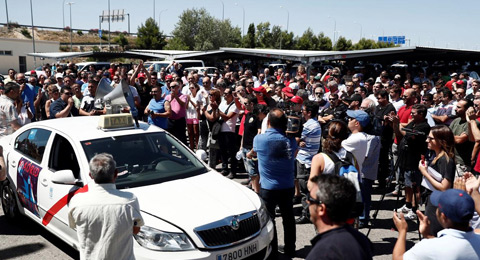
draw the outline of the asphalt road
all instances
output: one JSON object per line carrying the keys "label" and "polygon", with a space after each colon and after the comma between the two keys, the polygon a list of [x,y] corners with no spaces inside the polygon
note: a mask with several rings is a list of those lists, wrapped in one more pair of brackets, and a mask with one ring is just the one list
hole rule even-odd
{"label": "asphalt road", "polygon": [[[79,259],[79,255],[77,251],[50,233],[34,222],[24,217],[23,217],[12,223],[7,220],[0,206],[0,259],[67,259]],[[393,223],[391,219],[393,210],[396,203],[396,199],[387,197],[382,204],[382,208],[379,212],[377,219],[373,221],[373,227],[369,236],[370,239],[374,245],[374,259],[391,259],[391,255],[397,236],[397,232],[391,230]],[[315,231],[312,224],[305,224],[303,225],[297,225],[297,257],[293,259],[304,259],[307,255],[311,247],[310,241],[315,235]],[[407,248],[410,248],[414,243],[418,242],[418,232],[415,231],[416,227],[415,223],[411,221],[410,230],[407,237]],[[280,217],[277,217],[277,227],[279,239],[279,244],[283,244],[283,230]],[[377,207],[380,196],[374,189],[373,204],[373,210]],[[300,214],[301,208],[297,204],[295,210],[297,215]],[[243,181],[247,176],[239,176],[236,181]],[[368,229],[359,230],[366,235]],[[283,256],[281,259],[291,259]]]}

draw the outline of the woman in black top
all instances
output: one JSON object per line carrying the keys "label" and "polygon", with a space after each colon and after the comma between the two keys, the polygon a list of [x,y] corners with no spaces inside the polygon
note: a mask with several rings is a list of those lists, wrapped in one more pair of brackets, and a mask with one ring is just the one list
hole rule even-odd
{"label": "woman in black top", "polygon": [[[434,188],[440,191],[444,191],[453,187],[454,179],[455,175],[454,146],[455,145],[453,132],[446,125],[438,125],[431,128],[431,130],[426,140],[429,149],[435,152],[435,157],[431,163],[427,166],[424,160],[421,160],[419,164],[419,169],[424,177],[431,183]],[[430,227],[431,235],[436,236],[438,231],[442,230],[443,228],[438,221],[436,217],[436,211],[437,207],[433,206],[430,201],[430,196],[433,191],[427,190],[426,214],[430,223]],[[443,176],[441,182],[439,182],[432,177],[427,171],[428,166],[429,166]]]}

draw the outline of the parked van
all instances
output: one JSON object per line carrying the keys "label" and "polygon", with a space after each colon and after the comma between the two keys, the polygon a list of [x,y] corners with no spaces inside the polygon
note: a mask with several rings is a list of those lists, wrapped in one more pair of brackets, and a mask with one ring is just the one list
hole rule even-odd
{"label": "parked van", "polygon": [[[145,68],[147,68],[153,65],[154,67],[154,71],[159,72],[163,68],[169,67],[168,66],[174,61],[170,61],[167,60],[163,61],[149,61],[144,63]],[[205,67],[204,61],[200,60],[173,60],[176,62],[180,64],[181,64],[183,69],[191,67]]]}

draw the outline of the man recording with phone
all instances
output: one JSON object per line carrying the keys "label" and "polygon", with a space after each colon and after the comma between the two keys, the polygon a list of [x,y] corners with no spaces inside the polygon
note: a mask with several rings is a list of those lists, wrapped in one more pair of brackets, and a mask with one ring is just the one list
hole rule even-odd
{"label": "man recording with phone", "polygon": [[[405,196],[406,204],[397,210],[399,212],[403,212],[406,220],[412,220],[416,218],[416,211],[420,197],[420,186],[422,175],[418,170],[418,162],[421,158],[421,155],[426,153],[426,137],[430,130],[430,127],[425,118],[427,113],[427,109],[424,105],[418,104],[414,104],[411,110],[412,121],[403,128],[402,127],[398,116],[391,113],[388,118],[388,119],[392,124],[396,138],[399,142],[398,150],[401,151],[397,159],[400,171],[400,180],[402,174],[404,174]],[[414,192],[416,197],[413,199]]]}

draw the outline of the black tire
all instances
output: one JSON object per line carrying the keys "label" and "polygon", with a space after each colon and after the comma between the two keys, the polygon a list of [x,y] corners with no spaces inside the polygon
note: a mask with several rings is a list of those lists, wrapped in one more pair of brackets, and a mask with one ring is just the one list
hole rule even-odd
{"label": "black tire", "polygon": [[20,215],[19,212],[16,196],[16,192],[11,186],[8,180],[7,180],[2,183],[0,191],[1,191],[1,200],[3,211],[5,215],[9,220],[13,220]]}

